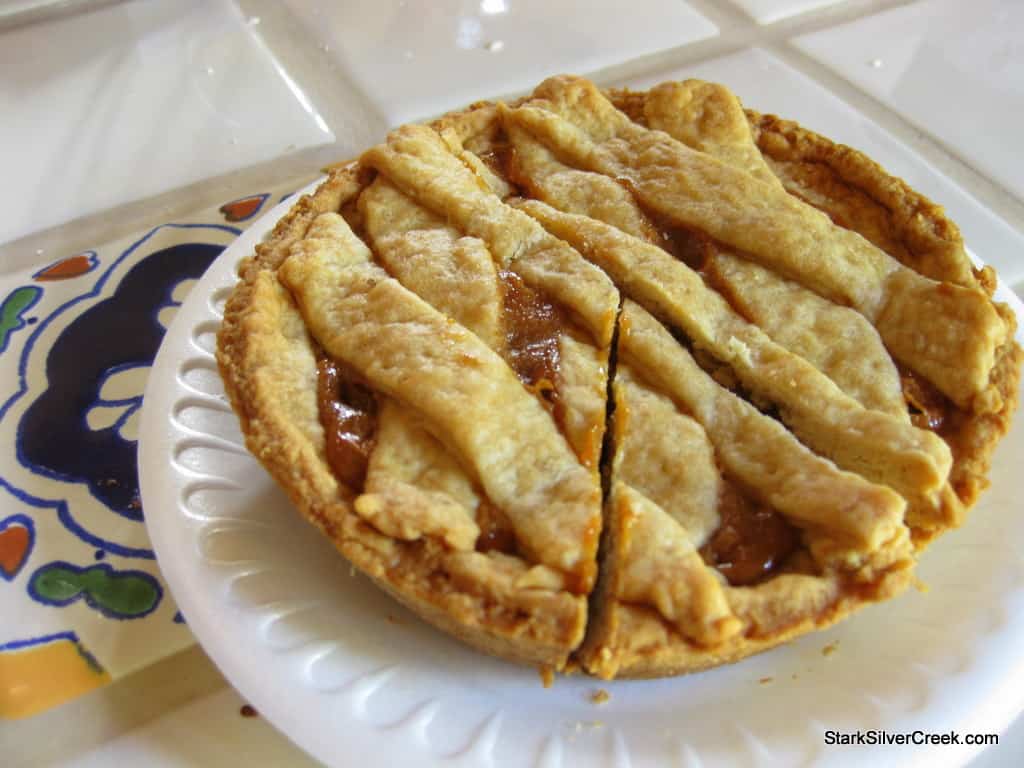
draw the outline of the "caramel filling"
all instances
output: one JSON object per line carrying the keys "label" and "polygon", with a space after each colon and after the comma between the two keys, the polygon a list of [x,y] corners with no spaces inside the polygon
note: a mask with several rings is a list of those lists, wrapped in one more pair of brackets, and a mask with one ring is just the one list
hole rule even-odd
{"label": "caramel filling", "polygon": [[494,141],[488,150],[476,154],[478,158],[493,172],[512,186],[518,186],[515,162],[515,149],[505,138],[499,138]]}
{"label": "caramel filling", "polygon": [[941,434],[948,421],[954,407],[946,397],[942,394],[929,382],[903,367],[899,366],[900,379],[904,398],[907,403],[912,423],[918,428],[931,430]]}
{"label": "caramel filling", "polygon": [[361,492],[365,480],[368,461],[376,428],[377,402],[371,390],[358,382],[340,364],[326,356],[320,356],[317,363],[318,377],[317,399],[320,420],[325,432],[327,461],[337,479],[355,493]]}
{"label": "caramel filling", "polygon": [[628,190],[653,230],[659,234],[656,244],[695,271],[702,271],[706,263],[717,252],[714,240],[705,232],[672,223],[665,218],[641,203],[632,182],[625,178],[617,178],[618,183]]}
{"label": "caramel filling", "polygon": [[752,585],[770,576],[799,545],[799,533],[780,514],[745,497],[732,484],[724,483],[719,501],[720,525],[710,539],[700,551],[705,561],[723,574],[732,586]]}
{"label": "caramel filling", "polygon": [[701,271],[710,258],[715,254],[715,245],[713,240],[704,232],[683,227],[662,224],[659,228],[661,236],[661,242],[657,244],[664,250],[693,269]]}
{"label": "caramel filling", "polygon": [[488,552],[494,550],[507,554],[516,554],[516,543],[515,534],[511,523],[503,512],[485,499],[479,504],[476,514],[476,522],[480,530],[475,547],[478,552]]}
{"label": "caramel filling", "polygon": [[557,409],[558,399],[556,384],[559,371],[560,354],[559,339],[566,322],[559,308],[545,299],[543,295],[525,284],[519,276],[512,272],[503,270],[499,275],[503,285],[507,352],[506,358],[516,374],[529,389],[540,396],[553,410]]}

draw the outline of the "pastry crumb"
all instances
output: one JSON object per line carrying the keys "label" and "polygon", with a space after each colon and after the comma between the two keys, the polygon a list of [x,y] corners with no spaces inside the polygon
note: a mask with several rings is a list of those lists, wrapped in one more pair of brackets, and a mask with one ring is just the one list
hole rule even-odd
{"label": "pastry crumb", "polygon": [[401,619],[397,617],[392,614],[388,614],[386,618],[388,622],[395,625],[399,625],[403,623]]}
{"label": "pastry crumb", "polygon": [[734,357],[738,357],[745,364],[749,366],[753,366],[752,354],[750,348],[741,340],[731,335],[727,343],[727,347]]}
{"label": "pastry crumb", "polygon": [[554,670],[549,666],[544,666],[539,669],[540,677],[544,688],[551,688],[554,681]]}
{"label": "pastry crumb", "polygon": [[759,684],[764,685],[770,684],[770,683],[774,682],[774,678],[770,676],[766,676],[768,677],[763,677],[758,680]]}
{"label": "pastry crumb", "polygon": [[830,643],[823,647],[821,652],[823,656],[828,657],[835,653],[838,648],[839,642],[835,641]]}
{"label": "pastry crumb", "polygon": [[601,705],[606,703],[611,700],[611,695],[606,689],[598,689],[590,693],[590,698],[591,702],[597,705]]}
{"label": "pastry crumb", "polygon": [[919,577],[914,576],[911,583],[912,585],[919,593],[926,594],[929,592],[929,586],[925,582],[918,578]]}

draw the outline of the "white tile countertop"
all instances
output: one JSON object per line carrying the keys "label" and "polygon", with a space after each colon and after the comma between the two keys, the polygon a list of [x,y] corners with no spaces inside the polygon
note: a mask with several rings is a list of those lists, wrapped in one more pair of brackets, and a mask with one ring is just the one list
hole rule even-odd
{"label": "white tile countertop", "polygon": [[[479,98],[519,94],[549,74],[575,71],[608,85],[638,85],[693,76],[727,83],[751,108],[776,113],[865,152],[944,207],[961,228],[968,248],[995,267],[1006,282],[1024,296],[1024,155],[1018,146],[1024,120],[1024,0],[640,0],[627,4],[610,0],[382,0],[376,3],[260,0],[133,0],[126,2],[0,2],[0,264],[0,274],[14,273],[289,179],[303,177],[380,139],[391,125],[435,115]],[[0,722],[0,763],[6,766],[206,765],[303,766],[314,763],[262,719],[239,714],[244,703],[195,647],[32,719]],[[976,758],[971,768],[1024,765],[1024,721],[1019,717],[999,743]]]}
{"label": "white tile countertop", "polygon": [[967,3],[956,0],[940,0],[918,6],[902,7],[795,38],[795,46],[878,99],[921,130],[935,136],[947,150],[984,173],[1024,200],[1024,156],[1019,150],[1021,127],[1024,123],[1024,78],[1020,69],[1024,48],[1020,33],[1024,26],[1024,3],[983,0]]}
{"label": "white tile countertop", "polygon": [[8,30],[0,47],[0,68],[5,74],[2,99],[4,146],[0,153],[6,173],[0,204],[7,213],[0,221],[0,242],[217,175],[230,172],[303,148],[336,142],[336,135],[230,0],[157,0],[123,4]]}
{"label": "white tile countertop", "polygon": [[322,47],[394,125],[441,113],[480,99],[527,90],[553,72],[587,72],[715,36],[718,31],[714,23],[681,0],[634,0],[626,14],[617,0],[564,0],[555,4],[544,0],[444,0],[427,5],[408,0],[381,0],[372,4],[350,1],[326,4],[312,0],[287,0],[287,5],[308,23],[310,32],[321,37]]}

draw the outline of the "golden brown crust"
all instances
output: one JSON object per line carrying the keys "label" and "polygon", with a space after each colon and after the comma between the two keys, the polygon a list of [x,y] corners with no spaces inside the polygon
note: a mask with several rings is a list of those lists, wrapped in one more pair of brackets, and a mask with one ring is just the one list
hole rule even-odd
{"label": "golden brown crust", "polygon": [[[843,619],[866,602],[880,602],[891,598],[903,591],[911,581],[911,571],[900,568],[874,584],[871,591],[840,592],[840,588],[831,586],[813,594],[814,606],[805,606],[806,614],[801,620],[773,627],[764,631],[741,635],[732,641],[707,649],[688,642],[672,629],[653,608],[608,600],[603,610],[591,617],[587,638],[580,652],[581,660],[592,673],[605,678],[653,678],[686,674],[735,662],[754,654],[761,653],[809,632],[824,629]],[[602,655],[601,649],[617,647],[622,650]]]}
{"label": "golden brown crust", "polygon": [[1016,317],[1007,305],[997,304],[1011,332],[1010,340],[997,351],[996,363],[992,373],[990,389],[1001,405],[993,411],[982,413],[961,414],[945,437],[953,449],[954,463],[949,482],[966,508],[972,506],[989,484],[987,477],[995,447],[1007,432],[1018,406],[1022,363],[1024,359],[1024,350],[1014,341],[1012,335],[1016,327]]}
{"label": "golden brown crust", "polygon": [[[226,392],[237,415],[249,449],[287,490],[293,502],[320,497],[323,493],[311,466],[313,459],[299,452],[299,447],[285,438],[291,426],[266,417],[274,413],[273,396],[261,387],[261,380],[253,375],[257,364],[254,359],[261,353],[256,348],[267,334],[276,334],[275,318],[266,316],[274,307],[260,307],[254,299],[261,273],[274,271],[285,258],[289,247],[304,235],[313,219],[322,212],[339,209],[343,203],[357,194],[360,188],[356,170],[352,167],[334,171],[313,195],[304,195],[256,249],[255,257],[243,260],[239,268],[239,280],[225,307],[224,318],[218,336],[217,359]],[[333,537],[336,527],[335,515],[319,505],[304,511],[327,536]]]}
{"label": "golden brown crust", "polygon": [[789,192],[804,198],[827,213],[841,226],[853,229],[915,271],[932,278],[970,287],[978,285],[965,252],[959,228],[946,217],[944,209],[908,186],[905,182],[888,174],[882,167],[859,151],[833,142],[790,121],[748,110],[748,115],[758,147]]}
{"label": "golden brown crust", "polygon": [[[433,624],[485,652],[520,662],[563,669],[575,648],[586,670],[602,676],[647,677],[679,674],[735,661],[809,631],[828,626],[865,603],[887,599],[909,584],[910,570],[904,544],[890,542],[872,556],[869,576],[802,569],[779,575],[755,587],[725,587],[732,618],[719,626],[742,626],[742,631],[707,634],[708,646],[686,637],[654,607],[621,600],[623,565],[614,555],[625,544],[615,512],[607,505],[603,558],[588,623],[586,598],[547,584],[552,572],[518,558],[455,550],[448,544],[465,539],[427,534],[409,542],[386,536],[358,515],[351,504],[361,490],[340,485],[326,464],[323,433],[309,399],[316,390],[313,346],[293,297],[279,283],[276,272],[319,215],[353,209],[355,199],[380,171],[427,210],[484,241],[501,262],[521,264],[525,275],[559,294],[598,343],[608,343],[616,293],[559,241],[551,240],[515,208],[497,206],[475,191],[489,219],[458,206],[474,185],[508,192],[507,182],[474,156],[507,139],[502,128],[510,108],[481,102],[430,124],[442,141],[434,145],[430,134],[409,130],[390,147],[378,148],[362,162],[335,165],[316,193],[303,197],[239,269],[240,280],[227,305],[216,352],[220,370],[249,448],[286,490],[299,511],[333,541],[342,554],[386,591]],[[766,166],[790,193],[826,213],[838,226],[854,231],[916,273],[990,295],[995,284],[992,270],[973,271],[958,231],[944,211],[860,153],[783,120],[749,111],[743,115]],[[949,481],[960,500],[969,507],[984,488],[992,450],[1007,430],[1017,404],[1022,350],[1012,341],[1015,319],[1008,307],[993,305],[1008,329],[1007,341],[997,348],[988,386],[972,398],[970,411],[957,408],[942,434],[954,453]],[[403,157],[446,163],[446,150],[461,158],[473,182],[454,188],[433,187],[425,200],[413,177],[402,177]],[[692,84],[665,89],[655,119],[672,122],[670,97],[714,98],[729,109],[741,109],[723,88]],[[939,523],[912,531],[917,547],[959,522],[961,509],[946,485]],[[641,126],[651,114],[645,92],[611,91],[611,102]],[[718,122],[734,134],[736,154],[757,173],[765,173],[735,127]],[[597,287],[581,292],[556,274],[568,266]],[[561,86],[557,82],[541,92],[549,96]],[[647,225],[639,236],[656,231]]]}

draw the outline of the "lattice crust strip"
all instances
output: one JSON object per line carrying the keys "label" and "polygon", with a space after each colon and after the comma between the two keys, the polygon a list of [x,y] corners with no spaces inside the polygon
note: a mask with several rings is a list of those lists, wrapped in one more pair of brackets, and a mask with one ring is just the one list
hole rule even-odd
{"label": "lattice crust strip", "polygon": [[316,194],[300,201],[243,269],[219,338],[218,360],[250,448],[345,556],[428,620],[489,653],[561,670],[574,659],[588,672],[606,677],[674,674],[732,661],[841,618],[861,605],[889,597],[908,585],[916,547],[958,522],[982,484],[989,454],[1014,410],[1021,352],[1012,341],[1012,315],[989,299],[991,276],[965,267],[958,235],[935,208],[873,167],[844,156],[828,172],[871,179],[890,196],[911,196],[919,213],[934,218],[935,259],[921,259],[921,221],[891,221],[885,237],[906,230],[917,248],[882,249],[876,213],[841,227],[805,199],[840,218],[851,219],[851,200],[804,171],[800,154],[835,146],[794,126],[748,114],[724,87],[692,80],[610,98],[583,79],[560,77],[544,82],[530,98],[512,105],[480,105],[427,126],[402,126],[357,161],[336,169]]}
{"label": "lattice crust strip", "polygon": [[[1006,340],[1006,326],[983,293],[953,285],[943,286],[908,269],[857,234],[833,225],[827,216],[778,188],[702,152],[695,151],[664,133],[635,124],[586,80],[555,77],[538,88],[532,101],[511,111],[510,119],[545,143],[570,164],[628,182],[641,203],[675,224],[699,229],[834,302],[855,308],[873,322],[894,357],[929,379],[958,405],[967,406],[988,385],[996,348]],[[942,316],[944,323],[923,323],[924,318]]]}

